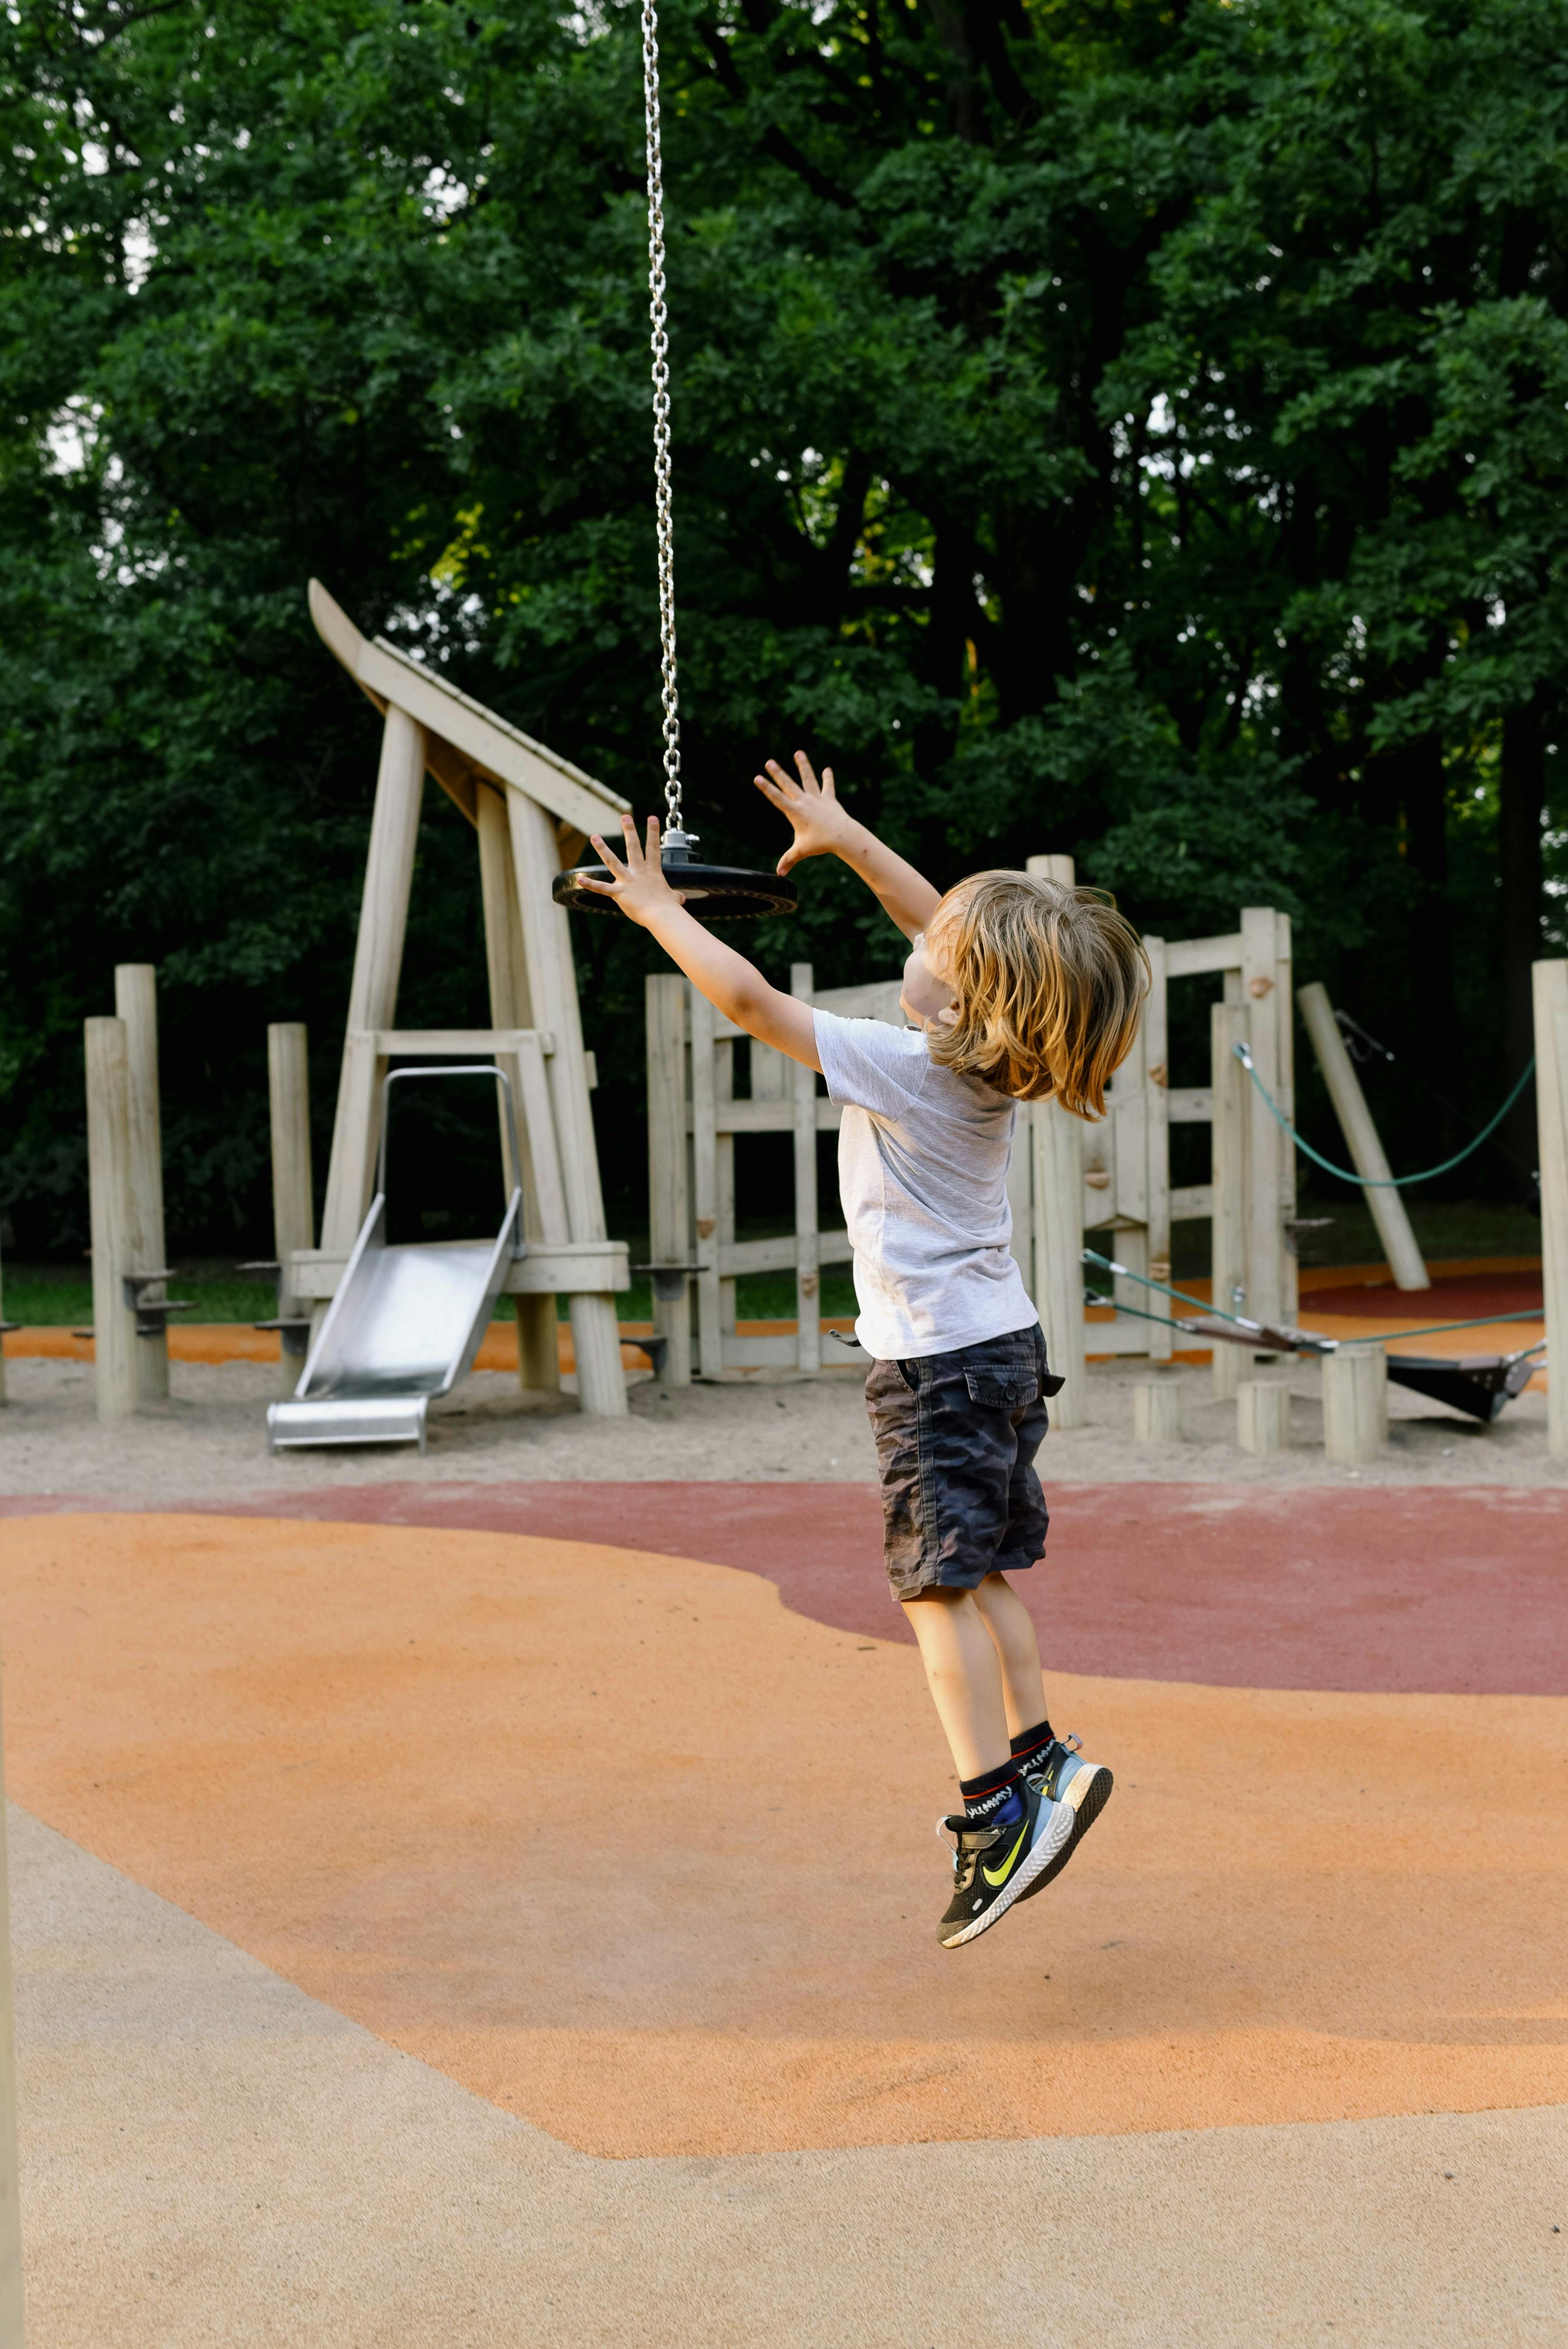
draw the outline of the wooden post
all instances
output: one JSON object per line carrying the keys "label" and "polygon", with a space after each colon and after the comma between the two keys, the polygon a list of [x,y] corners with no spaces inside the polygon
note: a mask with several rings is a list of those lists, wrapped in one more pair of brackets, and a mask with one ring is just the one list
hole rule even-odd
{"label": "wooden post", "polygon": [[[1284,1155],[1294,1147],[1250,1079],[1246,1082],[1248,1178],[1246,1200],[1248,1316],[1275,1322],[1285,1314]],[[1242,912],[1242,995],[1252,1014],[1248,1038],[1258,1075],[1270,1095],[1278,1102],[1281,1091],[1277,991],[1278,954],[1274,909],[1246,906]]]}
{"label": "wooden post", "polygon": [[1553,959],[1534,962],[1532,978],[1545,1323],[1547,1339],[1548,1448],[1553,1457],[1568,1457],[1568,960]]}
{"label": "wooden post", "polygon": [[1398,1288],[1409,1291],[1427,1289],[1432,1285],[1399,1191],[1386,1186],[1390,1169],[1352,1060],[1345,1044],[1325,987],[1315,982],[1297,989],[1296,999],[1353,1164],[1368,1186],[1362,1191]]}
{"label": "wooden post", "polygon": [[1063,1429],[1083,1425],[1087,1420],[1083,1242],[1081,1124],[1050,1099],[1031,1104],[1030,1114],[1034,1149],[1034,1257],[1037,1286],[1036,1298],[1052,1371],[1067,1382],[1049,1406],[1053,1423]]}
{"label": "wooden post", "polygon": [[[547,811],[521,791],[512,791],[509,802],[510,832],[530,1004],[535,1026],[549,1030],[554,1046],[547,1069],[572,1239],[598,1241],[607,1237],[568,916],[551,898],[552,879],[561,868],[560,841]],[[615,1300],[609,1292],[573,1294],[571,1310],[580,1403],[585,1413],[624,1417],[628,1410]]]}
{"label": "wooden post", "polygon": [[[791,1066],[794,1112],[793,1143],[797,1283],[797,1365],[802,1375],[814,1376],[820,1371],[821,1360],[820,1249],[817,1164],[817,1071],[796,1061]],[[791,965],[791,993],[797,999],[810,1000],[814,982],[811,964]]]}
{"label": "wooden post", "polygon": [[25,2323],[16,2131],[13,1976],[3,1772],[0,1768],[0,2349],[23,2349]]}
{"label": "wooden post", "polygon": [[1237,1389],[1238,1440],[1241,1450],[1255,1454],[1271,1454],[1290,1448],[1290,1390],[1282,1381],[1243,1379]]}
{"label": "wooden post", "polygon": [[1387,1440],[1387,1364],[1384,1346],[1369,1340],[1340,1345],[1336,1351],[1322,1358],[1322,1394],[1326,1454],[1330,1461],[1345,1464],[1366,1464],[1377,1457]]}
{"label": "wooden post", "polygon": [[130,1166],[129,1075],[126,1024],[119,1019],[98,1018],[84,1022],[92,1259],[96,1394],[98,1419],[108,1423],[134,1413],[139,1400],[134,1350],[138,1344],[133,1313],[125,1301],[124,1277],[135,1269],[135,1220]]}
{"label": "wooden post", "polygon": [[[675,1265],[693,1262],[688,1177],[686,997],[687,982],[677,973],[649,975],[645,979],[650,1226],[650,1256],[653,1261]],[[679,1296],[670,1299],[653,1299],[654,1330],[668,1341],[665,1381],[672,1387],[689,1387],[692,1372],[692,1318],[689,1283],[683,1281]]]}
{"label": "wooden post", "polygon": [[[1251,1128],[1244,1094],[1249,1081],[1234,1055],[1234,1044],[1247,1040],[1252,1024],[1246,1007],[1227,1001],[1211,1007],[1212,1107],[1212,1301],[1218,1311],[1253,1315],[1247,1279],[1247,1237],[1248,1143]],[[1249,1358],[1243,1350],[1217,1340],[1212,1349],[1212,1392],[1216,1399],[1227,1400],[1235,1396]]]}
{"label": "wooden post", "polygon": [[[1292,926],[1289,916],[1276,910],[1274,916],[1276,961],[1274,991],[1271,999],[1275,1008],[1276,1065],[1281,1109],[1294,1125],[1295,1120],[1295,1046]],[[1280,1208],[1282,1222],[1282,1309],[1285,1321],[1293,1327],[1299,1323],[1299,1265],[1295,1235],[1291,1228],[1297,1211],[1297,1154],[1287,1137],[1283,1137],[1280,1156]]]}
{"label": "wooden post", "polygon": [[[308,1318],[308,1306],[293,1292],[291,1269],[294,1253],[315,1247],[315,1213],[308,1071],[308,1030],[303,1023],[273,1023],[267,1029],[274,1253],[281,1268],[278,1285],[279,1319]],[[304,1368],[303,1333],[285,1330],[280,1331],[280,1392],[293,1393]]]}
{"label": "wooden post", "polygon": [[1181,1435],[1181,1390],[1175,1379],[1170,1375],[1137,1381],[1134,1385],[1134,1440],[1138,1442],[1177,1442]]}
{"label": "wooden post", "polygon": [[0,1278],[0,1407],[7,1402],[5,1377],[5,1368],[4,1326],[5,1319],[3,1288],[3,1278]]}
{"label": "wooden post", "polygon": [[714,1006],[687,982],[691,1050],[692,1160],[696,1278],[698,1348],[696,1373],[705,1382],[723,1381],[725,1371],[718,1258],[718,1184],[716,1118]]}
{"label": "wooden post", "polygon": [[[134,1269],[154,1269],[166,1264],[160,1106],[155,967],[149,965],[121,965],[115,969],[115,1011],[127,1031]],[[136,1340],[133,1350],[138,1403],[167,1400],[170,1392],[167,1333],[165,1330]],[[149,1304],[167,1299],[167,1282],[142,1291]]]}
{"label": "wooden post", "polygon": [[[717,1243],[720,1260],[736,1241],[735,1136],[731,1132],[716,1133],[717,1188]],[[715,1047],[715,1107],[727,1106],[734,1101],[735,1038],[719,1039]],[[738,1330],[738,1278],[721,1274],[719,1282],[721,1333],[727,1345]]]}
{"label": "wooden post", "polygon": [[346,1041],[322,1225],[322,1249],[347,1257],[370,1204],[376,1166],[380,1066],[374,1044],[374,1031],[393,1028],[417,843],[425,761],[424,730],[394,705],[387,709],[346,1023]]}
{"label": "wooden post", "polygon": [[[1148,1270],[1150,1278],[1169,1284],[1171,1279],[1171,1227],[1170,1166],[1169,1054],[1166,954],[1164,939],[1146,936],[1144,943],[1150,963],[1150,987],[1142,1019],[1146,1119],[1145,1140],[1147,1157],[1146,1198]],[[1144,1292],[1140,1301],[1144,1310],[1160,1318],[1148,1325],[1150,1359],[1156,1361],[1170,1361],[1174,1350],[1171,1299],[1153,1290]]]}
{"label": "wooden post", "polygon": [[[1033,1296],[1040,1316],[1052,1370],[1068,1381],[1050,1406],[1053,1423],[1065,1430],[1087,1422],[1084,1306],[1082,1133],[1080,1125],[1048,1101],[1029,1105],[1027,1112],[1031,1160]],[[1076,864],[1070,854],[1043,853],[1027,857],[1026,871],[1069,888],[1076,886]]]}
{"label": "wooden post", "polygon": [[[480,785],[476,792],[476,811],[491,1025],[499,1030],[532,1027],[511,843],[508,797],[502,791]],[[557,1301],[553,1295],[515,1296],[520,1385],[526,1391],[557,1392],[560,1384]],[[523,1228],[528,1238],[543,1237],[537,1186],[527,1128],[521,1113],[521,1073],[514,1057],[497,1061],[512,1081],[522,1163],[520,1169],[512,1166],[511,1131],[503,1097],[497,1103],[507,1191],[520,1182],[523,1192]]]}

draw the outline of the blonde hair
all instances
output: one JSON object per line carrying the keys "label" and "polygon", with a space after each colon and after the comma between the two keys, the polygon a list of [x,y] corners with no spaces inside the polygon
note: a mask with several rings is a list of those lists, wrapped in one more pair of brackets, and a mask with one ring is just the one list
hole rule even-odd
{"label": "blonde hair", "polygon": [[927,1028],[931,1057],[957,1073],[975,1075],[1004,1094],[1028,1101],[1054,1097],[1071,1113],[1088,1120],[1104,1115],[1106,1084],[1131,1048],[1150,977],[1149,961],[1138,935],[1106,894],[1013,871],[991,870],[969,876],[943,896],[927,926],[927,937],[942,955],[955,998],[956,1020]]}

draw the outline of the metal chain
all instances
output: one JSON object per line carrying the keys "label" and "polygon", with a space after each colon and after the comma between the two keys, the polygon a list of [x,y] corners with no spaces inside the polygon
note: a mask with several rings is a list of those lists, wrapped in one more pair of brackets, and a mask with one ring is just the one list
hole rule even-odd
{"label": "metal chain", "polygon": [[644,0],[642,17],[646,143],[651,342],[661,648],[665,818],[665,832],[682,832],[682,787],[675,607],[668,348],[656,12],[652,0]]}

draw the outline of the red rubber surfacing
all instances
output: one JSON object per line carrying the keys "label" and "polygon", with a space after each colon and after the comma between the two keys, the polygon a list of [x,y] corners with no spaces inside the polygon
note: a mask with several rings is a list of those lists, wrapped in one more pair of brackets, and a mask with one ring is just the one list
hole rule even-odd
{"label": "red rubber surfacing", "polygon": [[[1132,1484],[1049,1487],[1053,1522],[1047,1563],[1017,1579],[1038,1625],[1047,1670],[1261,1688],[1555,1695],[1568,1693],[1568,1493],[1482,1488],[1243,1492],[1219,1485]],[[602,1543],[727,1565],[773,1580],[788,1606],[807,1617],[878,1639],[911,1637],[882,1574],[879,1496],[872,1486],[775,1483],[474,1484],[388,1484],[228,1501],[221,1514],[481,1529]],[[103,1506],[101,1500],[0,1500],[4,1516]]]}

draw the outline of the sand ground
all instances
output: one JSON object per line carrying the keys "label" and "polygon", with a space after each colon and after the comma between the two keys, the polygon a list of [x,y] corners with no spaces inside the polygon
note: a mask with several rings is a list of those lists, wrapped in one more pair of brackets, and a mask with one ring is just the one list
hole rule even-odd
{"label": "sand ground", "polygon": [[[876,1467],[861,1392],[864,1371],[847,1366],[809,1382],[783,1374],[670,1392],[646,1372],[630,1373],[631,1417],[619,1423],[581,1416],[573,1394],[525,1396],[509,1373],[478,1372],[432,1411],[429,1449],[417,1474],[431,1481],[690,1478],[874,1483]],[[10,1406],[0,1414],[0,1493],[110,1498],[124,1504],[278,1495],[407,1476],[409,1449],[295,1452],[267,1457],[264,1403],[279,1392],[277,1370],[263,1363],[171,1364],[171,1401],[123,1427],[98,1426],[89,1363],[26,1359],[5,1364]],[[1149,1367],[1101,1361],[1088,1370],[1088,1425],[1049,1434],[1040,1466],[1047,1479],[1115,1484],[1156,1479],[1267,1486],[1494,1485],[1522,1489],[1568,1487],[1568,1464],[1546,1454],[1546,1394],[1526,1392],[1488,1427],[1391,1384],[1389,1447],[1380,1461],[1357,1471],[1333,1465],[1323,1455],[1319,1372],[1313,1363],[1260,1365],[1255,1374],[1289,1384],[1293,1395],[1291,1451],[1257,1459],[1237,1449],[1235,1403],[1214,1401],[1208,1367],[1181,1363],[1161,1373],[1181,1390],[1183,1436],[1177,1444],[1134,1444],[1132,1386]]]}

